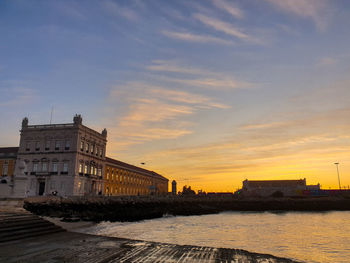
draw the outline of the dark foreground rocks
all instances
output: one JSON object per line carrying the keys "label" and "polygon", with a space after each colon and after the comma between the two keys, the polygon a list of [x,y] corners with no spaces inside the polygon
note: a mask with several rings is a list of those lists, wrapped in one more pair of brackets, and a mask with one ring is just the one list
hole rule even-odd
{"label": "dark foreground rocks", "polygon": [[26,199],[24,203],[24,208],[33,213],[44,216],[59,217],[63,218],[67,221],[73,221],[82,220],[99,222],[100,221],[134,221],[157,218],[167,215],[197,215],[217,213],[225,211],[329,211],[334,210],[343,211],[350,210],[350,199],[346,198],[338,198],[332,197],[297,199],[289,198],[253,199],[241,200],[230,198],[185,197],[103,197],[83,198],[76,197],[68,198],[51,197],[47,198],[38,198]]}
{"label": "dark foreground rocks", "polygon": [[233,262],[240,263],[245,263],[249,262],[254,263],[288,263],[297,262],[290,259],[282,258],[266,254],[252,253],[244,250],[178,245],[153,242],[149,242],[91,235],[69,232],[64,232],[15,242],[2,243],[0,250],[0,262],[13,263],[18,262],[33,263],[42,262],[53,263],[58,262],[91,263],[107,263],[111,262],[146,263],[164,262],[173,263],[200,263],[229,263]]}

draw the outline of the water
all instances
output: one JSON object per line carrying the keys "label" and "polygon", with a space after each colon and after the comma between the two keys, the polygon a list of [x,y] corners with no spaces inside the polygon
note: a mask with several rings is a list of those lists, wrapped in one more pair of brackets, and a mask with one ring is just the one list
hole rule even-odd
{"label": "water", "polygon": [[279,213],[250,213],[228,212],[213,215],[168,217],[129,223],[113,222],[103,222],[90,227],[78,230],[81,232],[109,236],[151,241],[191,245],[245,249],[252,252],[272,254],[278,256],[309,262],[350,262],[350,212],[329,212],[319,213],[301,212]]}

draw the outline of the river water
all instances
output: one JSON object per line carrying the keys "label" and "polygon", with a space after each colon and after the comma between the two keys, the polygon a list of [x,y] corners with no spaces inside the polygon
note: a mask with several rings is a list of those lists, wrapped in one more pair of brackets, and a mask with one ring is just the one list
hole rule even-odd
{"label": "river water", "polygon": [[77,231],[81,232],[100,235],[177,244],[245,249],[251,252],[265,253],[307,262],[350,262],[350,212],[324,212],[320,213],[302,212],[273,213],[269,212],[260,213],[240,212],[226,212],[218,214],[197,216],[185,216],[167,217],[137,222],[128,222],[124,223],[118,222],[103,222]]}

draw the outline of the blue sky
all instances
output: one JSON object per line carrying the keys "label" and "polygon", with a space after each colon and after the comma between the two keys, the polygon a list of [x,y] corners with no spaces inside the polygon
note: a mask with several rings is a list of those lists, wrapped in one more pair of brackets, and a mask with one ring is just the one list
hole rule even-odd
{"label": "blue sky", "polygon": [[18,145],[21,119],[27,115],[31,124],[48,123],[52,106],[54,108],[53,123],[71,122],[75,113],[83,114],[83,123],[98,130],[108,129],[108,153],[112,157],[135,164],[146,162],[146,168],[155,170],[182,184],[190,184],[196,189],[224,191],[239,187],[244,179],[306,178],[311,183],[319,182],[326,187],[335,187],[337,183],[334,162],[339,161],[344,185],[350,184],[350,136],[349,102],[350,98],[349,78],[350,58],[350,2],[345,0],[274,0],[140,1],[32,1],[0,1],[0,115],[1,121],[0,146]]}

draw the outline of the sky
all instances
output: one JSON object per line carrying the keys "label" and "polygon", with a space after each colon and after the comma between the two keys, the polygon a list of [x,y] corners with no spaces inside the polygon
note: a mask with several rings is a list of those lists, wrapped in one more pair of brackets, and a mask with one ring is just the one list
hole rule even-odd
{"label": "sky", "polygon": [[79,1],[71,0],[50,1],[2,0],[0,6],[0,146],[18,146],[21,119],[28,116],[30,125],[50,123],[50,115],[53,108],[52,123],[70,123],[75,113],[82,114],[84,125],[100,131],[106,127],[108,131],[107,156],[123,161],[155,171],[178,183],[178,190],[185,184],[209,192],[233,191],[241,187],[243,180],[306,179],[308,184],[320,183],[322,188],[339,188],[335,162],[339,162],[341,185],[348,188],[350,179],[350,0],[204,0],[200,1],[124,0]]}

